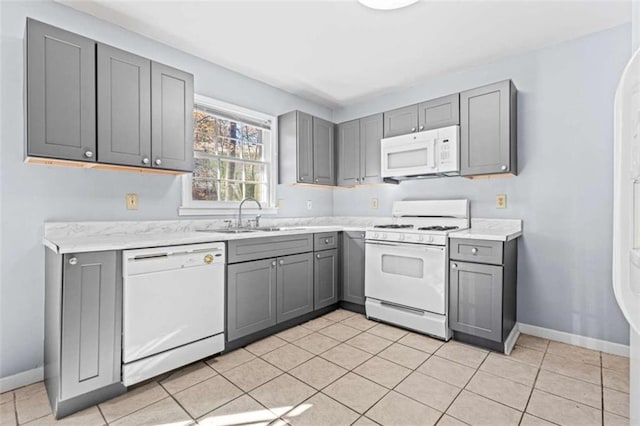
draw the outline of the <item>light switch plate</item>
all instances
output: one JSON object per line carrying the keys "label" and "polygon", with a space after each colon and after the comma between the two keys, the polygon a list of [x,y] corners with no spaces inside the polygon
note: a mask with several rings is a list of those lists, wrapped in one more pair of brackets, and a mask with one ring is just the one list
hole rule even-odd
{"label": "light switch plate", "polygon": [[127,210],[137,210],[138,208],[138,195],[134,193],[131,193],[126,195],[126,204]]}
{"label": "light switch plate", "polygon": [[496,208],[501,209],[505,209],[507,206],[507,195],[505,194],[498,194],[496,197]]}
{"label": "light switch plate", "polygon": [[311,210],[312,208],[312,202],[311,200],[307,200],[306,205],[307,210]]}
{"label": "light switch plate", "polygon": [[284,199],[278,199],[277,202],[277,208],[280,209],[284,208]]}
{"label": "light switch plate", "polygon": [[370,208],[373,209],[378,209],[378,198],[371,198],[370,203]]}

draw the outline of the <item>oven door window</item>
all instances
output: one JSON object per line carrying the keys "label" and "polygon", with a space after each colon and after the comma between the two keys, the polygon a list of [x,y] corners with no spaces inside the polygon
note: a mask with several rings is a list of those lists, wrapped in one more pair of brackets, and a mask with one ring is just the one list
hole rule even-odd
{"label": "oven door window", "polygon": [[398,275],[418,279],[424,278],[424,262],[422,258],[404,256],[390,255],[382,255],[381,268],[382,272],[393,275]]}

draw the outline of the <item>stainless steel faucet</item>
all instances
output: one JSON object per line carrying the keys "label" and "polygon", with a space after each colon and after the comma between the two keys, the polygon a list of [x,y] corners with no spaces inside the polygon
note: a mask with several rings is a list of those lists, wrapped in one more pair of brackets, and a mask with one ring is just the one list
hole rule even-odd
{"label": "stainless steel faucet", "polygon": [[246,197],[248,198],[243,199],[240,204],[238,210],[238,218],[237,227],[242,227],[242,208],[243,204],[247,201],[254,201],[258,206],[259,210],[262,210],[262,207],[260,203],[257,199],[250,197]]}

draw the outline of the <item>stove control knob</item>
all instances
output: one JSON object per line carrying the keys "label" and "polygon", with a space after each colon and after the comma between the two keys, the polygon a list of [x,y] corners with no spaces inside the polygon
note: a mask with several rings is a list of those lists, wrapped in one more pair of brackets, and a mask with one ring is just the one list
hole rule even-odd
{"label": "stove control knob", "polygon": [[385,233],[384,232],[381,236],[382,239],[386,239],[387,238],[387,234]]}
{"label": "stove control knob", "polygon": [[433,238],[434,240],[433,236],[429,236],[428,239],[429,242],[433,242]]}
{"label": "stove control knob", "polygon": [[422,242],[424,238],[423,237],[421,234],[419,237],[418,235],[418,241]]}
{"label": "stove control knob", "polygon": [[379,234],[376,232],[377,233],[373,233],[373,238],[378,238]]}
{"label": "stove control knob", "polygon": [[401,234],[400,236],[399,234],[399,240],[402,241],[405,239],[405,236]]}

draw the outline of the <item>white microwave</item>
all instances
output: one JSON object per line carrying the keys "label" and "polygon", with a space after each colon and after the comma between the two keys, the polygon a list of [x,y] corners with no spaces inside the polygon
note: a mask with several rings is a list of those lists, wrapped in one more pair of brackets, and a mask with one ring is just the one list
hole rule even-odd
{"label": "white microwave", "polygon": [[459,125],[430,130],[387,138],[381,140],[382,177],[399,180],[423,177],[431,175],[436,175],[454,176],[459,175],[460,168],[459,153]]}

